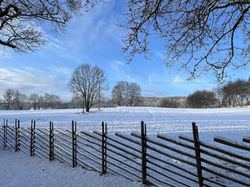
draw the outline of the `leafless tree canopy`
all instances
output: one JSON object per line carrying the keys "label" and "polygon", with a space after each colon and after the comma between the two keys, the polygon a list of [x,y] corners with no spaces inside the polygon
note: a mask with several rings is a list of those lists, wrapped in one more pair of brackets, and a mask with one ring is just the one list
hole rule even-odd
{"label": "leafless tree canopy", "polygon": [[0,0],[0,45],[12,48],[19,52],[33,51],[37,49],[42,45],[46,43],[43,37],[43,31],[39,25],[44,24],[50,25],[55,31],[59,29],[63,29],[65,25],[69,20],[73,14],[78,12],[82,6],[81,0]]}
{"label": "leafless tree canopy", "polygon": [[112,98],[113,102],[119,106],[127,106],[125,105],[133,106],[139,103],[139,99],[141,95],[141,89],[140,85],[139,85],[135,83],[129,83],[125,81],[119,81],[116,86],[115,85],[112,91]]}
{"label": "leafless tree canopy", "polygon": [[27,100],[27,99],[26,95],[25,95],[21,93],[18,90],[8,89],[4,92],[3,97],[4,99],[4,103],[6,103],[6,108],[7,110],[11,109],[15,109],[22,110],[24,106],[24,104]]}
{"label": "leafless tree canopy", "polygon": [[[227,67],[234,68],[240,68],[245,66],[249,61],[250,47],[249,40],[250,36],[249,27],[249,16],[250,0],[150,0],[127,0],[123,2],[127,5],[126,18],[126,22],[123,26],[130,30],[124,39],[124,51],[127,55],[130,62],[136,54],[141,54],[150,55],[150,47],[151,39],[156,37],[161,41],[165,43],[166,49],[166,64],[170,66],[178,64],[189,72],[191,77],[195,77],[203,71],[213,70],[219,79],[223,78]],[[35,50],[45,43],[43,36],[43,31],[38,27],[39,23],[47,23],[56,29],[62,29],[71,17],[73,13],[77,12],[82,8],[88,10],[96,4],[105,0],[4,0],[0,0],[0,45],[10,47],[20,52],[31,51]]]}
{"label": "leafless tree canopy", "polygon": [[129,83],[125,81],[119,81],[114,87],[112,91],[112,96],[113,102],[119,106],[125,106],[126,104],[126,99],[128,96],[128,92],[127,92],[129,85]]}
{"label": "leafless tree canopy", "polygon": [[249,37],[249,15],[250,1],[248,0],[174,0],[128,0],[127,22],[126,26],[130,31],[124,41],[126,45],[124,51],[128,53],[129,60],[133,59],[134,55],[142,53],[148,55],[150,40],[152,35],[157,36],[159,40],[163,41],[166,45],[166,53],[167,65],[180,64],[180,68],[185,68],[190,73],[191,77],[195,77],[204,70],[214,70],[218,78],[223,78],[226,67],[239,68],[245,66],[249,61],[249,54],[250,50]]}
{"label": "leafless tree canopy", "polygon": [[83,64],[79,66],[78,66],[74,72],[73,72],[69,85],[73,93],[77,93],[81,95],[83,99],[83,111],[85,106],[87,113],[90,109],[93,105],[94,100],[97,99],[100,93],[105,87],[104,82],[105,84],[106,78],[103,70],[96,66],[92,67],[88,64]]}

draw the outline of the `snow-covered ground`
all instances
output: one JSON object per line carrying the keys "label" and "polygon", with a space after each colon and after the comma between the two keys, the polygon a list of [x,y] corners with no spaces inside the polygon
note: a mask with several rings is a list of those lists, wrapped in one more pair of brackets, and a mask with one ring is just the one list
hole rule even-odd
{"label": "snow-covered ground", "polygon": [[[55,128],[70,129],[72,120],[76,121],[78,125],[78,129],[89,131],[100,130],[102,120],[108,124],[108,132],[112,137],[115,131],[124,134],[129,134],[132,132],[140,132],[140,121],[143,120],[147,125],[147,132],[150,137],[155,139],[158,133],[177,138],[178,134],[192,137],[192,122],[196,122],[199,128],[200,136],[201,140],[207,142],[213,142],[213,137],[220,136],[238,141],[242,141],[242,137],[250,135],[250,108],[231,108],[209,109],[174,109],[151,107],[118,107],[116,108],[102,108],[100,112],[94,108],[91,113],[86,114],[82,114],[80,109],[46,110],[10,111],[0,111],[0,120],[4,119],[8,119],[10,125],[13,125],[14,119],[20,119],[23,127],[30,125],[30,119],[36,120],[38,127],[49,127],[49,121],[53,121]],[[38,158],[31,158],[26,156],[21,153],[15,153],[7,151],[0,151],[0,186],[61,186],[63,183],[63,186],[141,186],[137,183],[131,183],[119,177],[115,177],[109,174],[101,177],[96,173],[89,172],[78,168],[73,169],[56,162],[43,161],[41,160],[37,161]],[[183,166],[190,171],[196,172],[195,168]],[[242,151],[238,153],[248,157],[248,153]],[[171,159],[171,162],[181,165],[183,164]],[[248,170],[242,170],[244,172],[248,172]],[[241,168],[235,168],[241,171]],[[230,183],[224,183],[230,186]],[[228,166],[233,168],[235,166]],[[234,150],[236,153],[238,150]]]}
{"label": "snow-covered ground", "polygon": [[82,114],[80,109],[43,110],[10,111],[0,111],[0,119],[7,118],[12,125],[15,118],[22,120],[21,121],[21,126],[29,126],[31,119],[36,120],[38,127],[49,127],[49,121],[53,121],[56,128],[70,128],[72,119],[78,123],[78,129],[82,129],[91,131],[94,130],[100,130],[100,125],[102,121],[106,122],[108,125],[108,132],[111,133],[117,132],[128,133],[136,131],[139,132],[140,128],[140,121],[143,120],[147,125],[147,130],[148,134],[155,134],[160,133],[172,135],[190,134],[191,130],[191,123],[194,121],[198,125],[201,139],[206,138],[210,138],[216,136],[233,137],[237,139],[250,134],[250,108],[230,108],[208,109],[175,109],[151,107],[119,107],[115,108],[102,108],[100,112],[96,109],[92,109],[92,112],[87,114]]}
{"label": "snow-covered ground", "polygon": [[142,186],[138,183],[129,181],[120,177],[114,176],[109,174],[102,176],[95,172],[88,171],[80,168],[81,167],[73,168],[69,167],[62,164],[56,161],[50,162],[47,160],[42,160],[36,157],[29,157],[25,155],[21,152],[17,153],[6,150],[0,150],[0,187],[34,187],[36,186],[43,187],[95,187],[103,186],[115,187],[119,186],[124,187],[130,186],[133,187],[137,187]]}

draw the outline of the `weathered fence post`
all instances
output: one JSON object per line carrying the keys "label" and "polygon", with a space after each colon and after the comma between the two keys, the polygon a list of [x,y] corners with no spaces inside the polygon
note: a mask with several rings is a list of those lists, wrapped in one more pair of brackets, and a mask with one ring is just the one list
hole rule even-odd
{"label": "weathered fence post", "polygon": [[31,120],[30,136],[30,156],[34,156],[35,154],[35,121]]}
{"label": "weathered fence post", "polygon": [[8,120],[5,120],[4,118],[3,132],[3,148],[5,149],[7,146],[7,126]]}
{"label": "weathered fence post", "polygon": [[49,159],[50,161],[54,160],[54,129],[53,122],[50,121],[50,126],[49,141]]}
{"label": "weathered fence post", "polygon": [[192,124],[193,135],[194,143],[195,151],[196,161],[197,173],[199,182],[199,186],[202,187],[203,185],[202,170],[201,162],[200,151],[200,146],[199,139],[198,128],[194,122]]}
{"label": "weathered fence post", "polygon": [[5,119],[3,119],[3,125],[1,127],[1,131],[3,134],[2,133],[3,138],[2,136],[3,139],[3,143],[2,141],[3,146],[3,150],[4,148],[5,143],[4,136],[4,131]]}
{"label": "weathered fence post", "polygon": [[20,120],[15,119],[15,152],[19,152],[20,150]]}
{"label": "weathered fence post", "polygon": [[146,164],[146,123],[145,125],[143,121],[141,121],[141,138],[142,154],[142,161],[141,166],[142,166],[141,170],[142,174],[142,182],[143,184],[147,184],[147,178],[146,180],[147,175]]}
{"label": "weathered fence post", "polygon": [[76,122],[72,121],[72,166],[73,168],[77,166],[77,145],[76,138],[77,140],[76,133]]}
{"label": "weathered fence post", "polygon": [[105,174],[107,171],[107,156],[106,152],[107,150],[106,151],[107,143],[107,136],[106,138],[107,132],[107,123],[104,124],[104,122],[102,122],[102,174]]}

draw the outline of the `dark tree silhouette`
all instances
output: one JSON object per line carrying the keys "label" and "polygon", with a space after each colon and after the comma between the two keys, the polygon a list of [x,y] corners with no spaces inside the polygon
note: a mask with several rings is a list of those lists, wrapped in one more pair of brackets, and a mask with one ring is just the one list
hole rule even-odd
{"label": "dark tree silhouette", "polygon": [[209,92],[211,91],[202,90],[204,91],[197,91],[187,97],[186,102],[189,107],[196,108],[203,108],[210,107],[210,106],[215,104],[216,103],[216,99],[215,94],[214,92]]}
{"label": "dark tree silhouette", "polygon": [[61,30],[65,27],[65,24],[69,21],[73,14],[78,13],[82,5],[81,0],[53,0],[55,1],[47,0],[0,0],[0,45],[11,48],[18,52],[22,52],[33,51],[37,49],[42,45],[43,45],[47,42],[43,37],[44,33],[42,29],[40,29],[41,24],[50,25],[52,29],[56,31]]}

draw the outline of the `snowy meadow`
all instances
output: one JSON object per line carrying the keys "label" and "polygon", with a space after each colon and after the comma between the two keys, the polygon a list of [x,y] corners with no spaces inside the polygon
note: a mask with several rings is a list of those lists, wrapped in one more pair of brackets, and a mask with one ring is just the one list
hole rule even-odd
{"label": "snowy meadow", "polygon": [[[36,126],[42,128],[49,128],[49,121],[53,121],[55,129],[70,129],[72,120],[77,121],[77,131],[83,130],[88,131],[101,130],[101,122],[104,121],[108,126],[108,133],[110,137],[115,137],[114,133],[117,132],[128,136],[131,132],[140,133],[140,121],[144,121],[147,125],[147,134],[149,138],[156,139],[156,134],[161,134],[178,140],[178,135],[183,135],[188,137],[192,137],[192,122],[195,122],[199,128],[199,135],[201,141],[212,143],[215,136],[218,136],[241,142],[243,137],[250,135],[250,108],[231,108],[209,109],[177,109],[150,107],[119,107],[115,108],[102,108],[101,111],[94,109],[89,113],[81,113],[82,109],[41,110],[11,111],[0,111],[0,119],[8,119],[11,126],[13,125],[15,119],[21,120],[21,127],[30,127],[30,120],[36,120]],[[73,170],[58,163],[51,164],[47,161],[39,161],[34,158],[25,157],[21,152],[17,157],[13,152],[0,151],[0,163],[2,166],[0,172],[0,186],[17,186],[20,184],[26,186],[29,184],[41,186],[49,186],[47,185],[60,186],[66,184],[63,186],[81,186],[81,179],[85,182],[84,186],[114,186],[118,185],[120,186],[142,186],[138,183],[129,183],[118,176],[109,174],[103,178],[98,177],[98,175],[92,172],[79,169]],[[184,168],[192,173],[196,173],[196,169],[174,159],[168,160],[174,164]],[[229,168],[238,170],[239,172],[248,173],[248,163],[246,163],[246,168],[236,167],[233,165],[228,165]],[[227,175],[243,181],[248,182],[245,178],[239,175],[232,174],[227,173]],[[232,186],[232,183],[219,179],[215,180],[227,186]],[[150,154],[157,156],[158,160],[167,158],[149,150]],[[233,150],[243,156],[248,157],[247,151],[243,151]],[[168,176],[181,181],[181,178],[170,173]],[[175,167],[166,167],[175,172],[180,172]],[[226,165],[228,163],[213,160],[213,162]],[[18,172],[24,173],[27,177],[18,176]],[[17,180],[10,182],[13,175],[15,175]],[[193,186],[194,184],[187,181],[186,186]],[[135,157],[130,157],[139,163],[141,161]],[[62,183],[56,183],[60,178],[64,178]],[[35,175],[30,175],[30,170],[35,171]],[[123,159],[122,161],[129,163],[128,159]],[[189,157],[184,157],[185,160],[189,161]],[[70,176],[74,176],[73,184],[72,181]],[[42,178],[49,178],[46,182]],[[212,179],[214,178],[209,175],[205,175]],[[92,182],[95,177],[97,182]],[[186,152],[193,154],[191,150]],[[176,187],[178,183],[173,182]],[[31,184],[27,180],[33,181]],[[12,165],[11,169],[8,165]],[[160,164],[160,162],[155,163]]]}
{"label": "snowy meadow", "polygon": [[244,108],[230,108],[208,109],[179,109],[151,107],[118,107],[116,108],[102,108],[101,111],[94,109],[89,113],[81,113],[82,109],[69,109],[47,110],[4,111],[0,111],[0,119],[8,119],[10,124],[13,124],[14,119],[20,119],[22,127],[30,126],[30,120],[36,120],[37,127],[49,127],[49,121],[53,121],[55,128],[59,128],[66,129],[71,128],[71,122],[72,120],[76,121],[78,130],[84,130],[88,131],[99,130],[101,129],[101,122],[103,121],[108,124],[108,132],[111,134],[117,132],[128,134],[132,132],[140,132],[140,121],[144,121],[147,125],[147,133],[149,134],[159,134],[157,133],[166,134],[173,136],[183,134],[191,134],[192,130],[191,122],[195,122],[199,128],[200,136],[201,139],[207,138],[209,139],[215,136],[222,136],[237,139],[250,134],[250,107]]}

